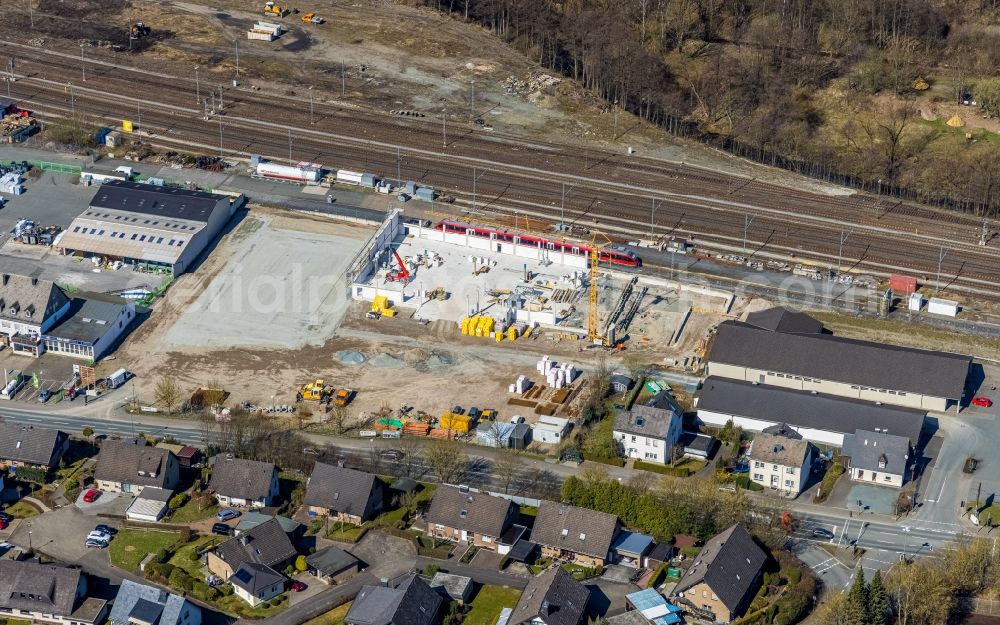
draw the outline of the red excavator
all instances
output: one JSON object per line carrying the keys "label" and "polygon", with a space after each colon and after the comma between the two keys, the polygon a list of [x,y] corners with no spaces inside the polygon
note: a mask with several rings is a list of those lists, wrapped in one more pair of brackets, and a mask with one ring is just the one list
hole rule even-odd
{"label": "red excavator", "polygon": [[387,281],[392,282],[401,282],[405,285],[407,284],[411,276],[410,272],[406,267],[403,261],[396,251],[394,249],[393,254],[400,268],[391,270],[386,276]]}

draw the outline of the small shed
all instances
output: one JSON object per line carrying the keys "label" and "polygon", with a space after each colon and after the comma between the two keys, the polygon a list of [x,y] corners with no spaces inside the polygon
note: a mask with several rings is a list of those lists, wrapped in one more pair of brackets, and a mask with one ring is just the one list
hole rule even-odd
{"label": "small shed", "polygon": [[716,439],[706,434],[691,432],[683,432],[679,439],[678,443],[683,446],[685,456],[699,459],[708,460],[714,451],[717,443]]}
{"label": "small shed", "polygon": [[634,387],[635,382],[631,377],[621,374],[616,374],[611,376],[610,381],[610,386],[613,392],[620,394],[626,393]]}
{"label": "small shed", "polygon": [[662,564],[670,562],[674,557],[677,551],[674,545],[664,542],[658,542],[652,546],[645,556],[643,564],[646,568],[653,569]]}
{"label": "small shed", "polygon": [[360,186],[367,188],[374,188],[378,181],[377,177],[373,174],[363,173],[361,177],[361,181]]}
{"label": "small shed", "polygon": [[325,584],[334,584],[342,582],[349,578],[359,571],[360,563],[358,559],[345,551],[334,546],[329,546],[306,557],[306,562],[308,566],[308,572]]}
{"label": "small shed", "polygon": [[507,555],[511,560],[529,565],[534,563],[538,556],[538,544],[525,539],[521,539],[514,544]]}
{"label": "small shed", "polygon": [[169,490],[155,487],[145,487],[126,510],[126,519],[136,521],[157,522],[161,520],[168,510],[168,503],[173,493]]}
{"label": "small shed", "polygon": [[670,603],[658,592],[654,589],[646,589],[631,593],[625,596],[626,611],[638,611],[647,619],[656,625],[672,625],[681,622],[681,608]]}
{"label": "small shed", "polygon": [[541,416],[532,431],[532,437],[533,441],[541,443],[556,445],[561,443],[569,428],[569,419],[549,416]]}
{"label": "small shed", "polygon": [[476,443],[483,446],[499,448],[506,448],[511,446],[511,435],[515,428],[515,424],[509,422],[497,421],[484,421],[477,426],[476,433]]}
{"label": "small shed", "polygon": [[525,450],[530,442],[531,427],[524,423],[518,423],[513,429],[510,436],[510,448],[517,450]]}
{"label": "small shed", "polygon": [[621,531],[612,545],[612,550],[624,565],[636,567],[642,566],[643,558],[653,545],[653,537],[635,532],[625,531]]}
{"label": "small shed", "polygon": [[441,595],[456,601],[464,605],[471,598],[473,587],[473,580],[469,577],[446,573],[436,572],[431,581],[430,587]]}

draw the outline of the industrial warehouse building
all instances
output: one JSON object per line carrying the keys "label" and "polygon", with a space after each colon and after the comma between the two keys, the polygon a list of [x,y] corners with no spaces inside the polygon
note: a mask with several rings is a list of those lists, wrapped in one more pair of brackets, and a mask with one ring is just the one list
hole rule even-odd
{"label": "industrial warehouse building", "polygon": [[970,356],[894,346],[866,341],[835,337],[824,330],[821,324],[807,315],[784,308],[773,308],[748,315],[746,322],[726,321],[719,326],[708,357],[708,374],[712,376],[896,405],[927,411],[944,411],[953,406],[959,410],[971,361]]}
{"label": "industrial warehouse building", "polygon": [[107,262],[120,261],[147,271],[161,271],[176,276],[185,272],[222,230],[242,202],[242,198],[170,187],[122,181],[110,181],[99,186],[88,208],[72,222],[54,245],[65,253],[98,257]]}
{"label": "industrial warehouse building", "polygon": [[907,437],[916,448],[924,424],[925,413],[921,411],[816,393],[717,377],[708,377],[694,401],[700,423],[722,427],[729,421],[747,431],[759,432],[784,425],[809,441],[842,447],[845,434],[853,434],[857,429]]}

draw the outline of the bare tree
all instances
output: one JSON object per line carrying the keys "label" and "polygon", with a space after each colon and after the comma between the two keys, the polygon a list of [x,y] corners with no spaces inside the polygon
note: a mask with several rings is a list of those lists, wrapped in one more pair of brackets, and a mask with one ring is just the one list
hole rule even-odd
{"label": "bare tree", "polygon": [[336,434],[342,434],[346,431],[349,418],[349,413],[346,407],[342,406],[334,406],[330,414],[330,422],[333,427]]}
{"label": "bare tree", "polygon": [[296,408],[296,416],[298,424],[298,429],[300,430],[304,429],[305,423],[312,419],[313,413],[312,408],[307,404],[301,401]]}
{"label": "bare tree", "polygon": [[494,479],[503,486],[504,494],[509,494],[511,486],[523,469],[524,462],[514,449],[504,448],[492,463],[492,471]]}
{"label": "bare tree", "polygon": [[677,443],[672,446],[669,451],[670,457],[670,465],[673,467],[678,459],[682,458],[684,454],[684,447],[681,443]]}
{"label": "bare tree", "polygon": [[400,474],[407,477],[413,477],[423,465],[424,458],[421,440],[413,436],[404,436],[398,442],[397,447],[403,454],[398,463]]}
{"label": "bare tree", "polygon": [[166,411],[168,415],[172,415],[175,409],[182,402],[182,393],[174,378],[166,375],[162,375],[157,382],[154,391],[154,400],[157,406],[161,407]]}
{"label": "bare tree", "polygon": [[437,439],[427,446],[427,462],[430,469],[437,477],[441,483],[451,483],[463,473],[468,465],[469,459],[462,446],[453,441]]}

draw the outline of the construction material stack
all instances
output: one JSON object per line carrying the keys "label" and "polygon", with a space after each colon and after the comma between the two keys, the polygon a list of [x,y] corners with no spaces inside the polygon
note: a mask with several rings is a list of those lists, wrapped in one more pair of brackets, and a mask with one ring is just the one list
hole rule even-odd
{"label": "construction material stack", "polygon": [[536,369],[545,376],[548,386],[555,389],[560,389],[572,383],[576,377],[578,372],[574,365],[567,363],[558,363],[552,360],[546,355],[536,365]]}
{"label": "construction material stack", "polygon": [[248,39],[252,40],[273,41],[282,34],[283,30],[280,25],[266,22],[256,22],[247,34]]}
{"label": "construction material stack", "polygon": [[520,375],[513,384],[509,385],[509,393],[524,394],[533,386],[533,382],[526,376]]}

